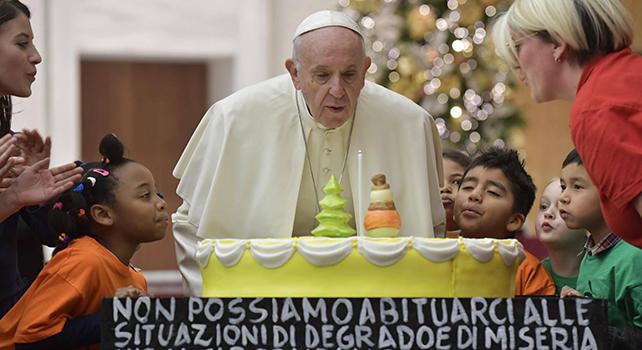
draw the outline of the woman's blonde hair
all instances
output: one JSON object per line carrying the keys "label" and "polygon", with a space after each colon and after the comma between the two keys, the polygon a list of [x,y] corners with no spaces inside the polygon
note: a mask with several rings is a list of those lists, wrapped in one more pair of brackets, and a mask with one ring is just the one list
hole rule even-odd
{"label": "woman's blonde hair", "polygon": [[595,56],[620,50],[630,46],[633,38],[632,20],[628,12],[619,0],[516,0],[505,14],[500,15],[494,24],[492,33],[498,55],[511,65],[518,67],[516,45],[513,37],[519,38],[530,35],[537,36],[542,40],[554,43],[567,43],[572,51],[572,57],[579,65],[583,65]]}

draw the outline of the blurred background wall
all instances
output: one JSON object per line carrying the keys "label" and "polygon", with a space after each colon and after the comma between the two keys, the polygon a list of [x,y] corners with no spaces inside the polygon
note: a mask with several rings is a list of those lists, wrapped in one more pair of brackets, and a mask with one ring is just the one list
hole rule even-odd
{"label": "blurred background wall", "polygon": [[[339,8],[336,0],[179,0],[23,0],[31,8],[35,42],[43,57],[30,99],[14,99],[14,128],[37,128],[53,139],[53,163],[58,164],[78,159],[98,160],[97,143],[105,132],[116,132],[128,148],[128,155],[151,168],[173,211],[180,203],[174,192],[177,181],[171,177],[171,170],[202,115],[213,102],[240,88],[285,72],[283,61],[291,55],[291,36],[297,24],[315,10]],[[568,127],[569,102],[533,104],[526,88],[519,87],[516,101],[528,125],[519,136],[520,148],[538,188],[542,189],[550,178],[558,175],[562,159],[572,147]],[[175,294],[181,290],[176,268],[172,237],[169,232],[163,241],[145,245],[135,256],[134,264],[144,269],[152,286],[161,294]],[[636,34],[634,48],[642,52],[642,0],[623,0],[634,16]]]}

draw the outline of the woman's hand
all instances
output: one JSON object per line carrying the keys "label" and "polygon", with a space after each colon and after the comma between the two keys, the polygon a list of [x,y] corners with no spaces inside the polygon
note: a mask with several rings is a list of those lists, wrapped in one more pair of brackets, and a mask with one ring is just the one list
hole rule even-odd
{"label": "woman's hand", "polygon": [[51,148],[51,141],[50,137],[43,138],[36,129],[31,130],[25,129],[21,132],[14,135],[18,140],[18,145],[21,150],[22,154],[25,159],[25,165],[27,166],[32,165],[46,158],[50,158]]}
{"label": "woman's hand", "polygon": [[[20,150],[16,146],[17,138],[9,134],[7,134],[0,139],[0,179],[4,179],[6,177],[14,177],[15,175],[11,173],[13,170],[12,168],[17,165],[24,163],[24,158],[20,156]],[[0,188],[4,188],[4,187],[0,185]]]}
{"label": "woman's hand", "polygon": [[32,165],[25,168],[19,176],[11,181],[10,185],[5,191],[5,195],[13,194],[13,199],[19,208],[30,205],[35,205],[43,203],[68,190],[81,178],[82,169],[75,164],[71,163],[50,169],[46,169],[49,163],[49,158],[45,158]]}
{"label": "woman's hand", "polygon": [[[29,166],[31,166],[45,159],[49,159],[51,151],[51,139],[47,136],[44,140],[36,129],[31,130],[25,129],[20,133],[16,133],[13,137],[17,140],[16,145],[20,152],[18,155],[24,159],[23,164],[11,167],[11,174],[14,178],[18,176]],[[49,166],[48,162],[45,167]]]}

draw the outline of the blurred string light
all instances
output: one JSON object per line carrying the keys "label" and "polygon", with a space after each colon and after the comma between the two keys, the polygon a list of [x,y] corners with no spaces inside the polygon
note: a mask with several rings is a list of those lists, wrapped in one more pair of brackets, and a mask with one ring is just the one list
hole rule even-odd
{"label": "blurred string light", "polygon": [[361,24],[366,38],[368,55],[374,60],[368,70],[368,78],[404,95],[421,105],[434,117],[440,137],[447,143],[472,153],[484,146],[493,145],[504,147],[511,139],[513,132],[524,124],[517,110],[510,102],[513,91],[510,70],[494,53],[494,49],[489,42],[489,25],[497,14],[506,10],[512,0],[338,0],[339,6]]}

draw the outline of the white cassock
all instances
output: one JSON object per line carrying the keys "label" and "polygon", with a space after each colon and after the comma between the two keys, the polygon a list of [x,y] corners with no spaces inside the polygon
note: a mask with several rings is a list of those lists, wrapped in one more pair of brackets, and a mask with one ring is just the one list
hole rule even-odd
{"label": "white cassock", "polygon": [[[179,268],[193,295],[201,295],[201,273],[194,258],[197,241],[209,238],[283,238],[310,233],[301,231],[314,226],[315,199],[297,107],[299,103],[304,132],[308,141],[319,198],[323,198],[322,188],[331,174],[339,177],[347,146],[341,140],[347,140],[350,120],[325,135],[340,134],[339,141],[314,135],[319,125],[312,120],[301,94],[296,92],[289,75],[285,74],[243,89],[214,104],[206,113],[191,138],[172,174],[180,181],[176,192],[184,201],[172,218]],[[377,173],[385,174],[393,192],[395,205],[401,216],[401,236],[433,237],[437,233],[444,233],[445,217],[439,191],[442,180],[442,162],[439,136],[433,120],[425,110],[410,100],[377,84],[366,81],[358,100],[343,183],[345,197],[352,202],[348,209],[357,208],[357,150],[363,150],[363,169],[361,211],[364,215],[369,203],[370,178]],[[327,145],[337,145],[334,159],[325,165],[322,155]]]}

